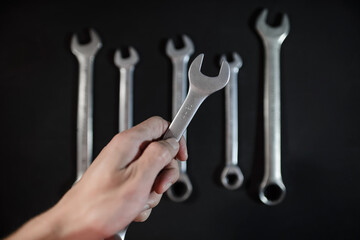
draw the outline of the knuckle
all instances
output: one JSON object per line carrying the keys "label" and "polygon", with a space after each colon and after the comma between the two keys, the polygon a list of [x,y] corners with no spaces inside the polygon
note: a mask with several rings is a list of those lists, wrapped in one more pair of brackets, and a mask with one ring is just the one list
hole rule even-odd
{"label": "knuckle", "polygon": [[172,160],[172,155],[170,151],[166,145],[165,143],[161,142],[154,142],[149,145],[149,150],[159,161],[164,162],[168,162],[171,158]]}

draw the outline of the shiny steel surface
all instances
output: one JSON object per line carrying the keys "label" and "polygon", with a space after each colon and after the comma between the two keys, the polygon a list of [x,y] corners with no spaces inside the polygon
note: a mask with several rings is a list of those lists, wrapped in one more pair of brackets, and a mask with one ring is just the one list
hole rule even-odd
{"label": "shiny steel surface", "polygon": [[264,123],[265,137],[264,141],[265,149],[265,157],[264,176],[259,191],[260,200],[267,205],[275,205],[279,203],[284,199],[286,191],[285,185],[283,184],[281,172],[281,114],[280,91],[280,49],[282,44],[289,32],[290,28],[289,20],[286,14],[284,14],[280,25],[276,27],[269,26],[266,22],[268,12],[265,8],[257,18],[256,25],[256,29],[263,41],[265,52],[265,64],[264,97]]}
{"label": "shiny steel surface", "polygon": [[201,67],[204,55],[205,54],[199,54],[194,60],[191,64],[189,70],[189,79],[190,85],[189,90],[184,102],[177,113],[175,117],[172,121],[167,131],[164,136],[164,139],[171,138],[171,137],[175,138],[179,141],[181,137],[197,111],[201,104],[208,96],[217,91],[225,87],[229,80],[230,76],[230,69],[229,65],[227,61],[223,61],[220,68],[219,75],[216,77],[208,77],[201,73]]}
{"label": "shiny steel surface", "polygon": [[74,34],[71,41],[71,51],[76,56],[79,63],[79,77],[78,100],[77,123],[77,181],[81,178],[83,174],[90,165],[92,160],[93,142],[93,63],[96,54],[102,45],[101,41],[97,33],[92,29],[90,29],[90,42],[86,44],[79,44],[77,37]]}
{"label": "shiny steel surface", "polygon": [[[244,178],[243,174],[240,169],[238,165],[238,72],[242,65],[242,60],[240,56],[235,52],[232,53],[233,61],[229,62],[231,73],[229,82],[225,88],[225,142],[226,146],[225,149],[226,153],[225,158],[225,165],[221,175],[221,181],[224,187],[230,190],[234,190],[238,188],[242,185]],[[224,55],[221,58],[221,62],[227,59]]]}

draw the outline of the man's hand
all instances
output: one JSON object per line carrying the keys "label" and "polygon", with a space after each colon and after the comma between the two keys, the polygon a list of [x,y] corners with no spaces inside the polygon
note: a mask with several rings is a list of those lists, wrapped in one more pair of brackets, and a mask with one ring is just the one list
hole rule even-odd
{"label": "man's hand", "polygon": [[[31,236],[35,237],[33,232],[39,224],[49,228],[52,235],[49,239],[103,239],[111,236],[128,225],[132,221],[145,221],[150,214],[152,209],[158,204],[163,194],[179,177],[178,165],[175,158],[182,161],[187,159],[187,151],[184,139],[181,139],[180,144],[174,139],[160,140],[169,126],[168,122],[159,117],[153,117],[138,125],[115,136],[101,152],[81,178],[64,196],[53,208],[26,224],[8,239],[24,239],[20,236],[26,236],[26,239],[32,239]],[[28,232],[25,235],[20,234]]]}

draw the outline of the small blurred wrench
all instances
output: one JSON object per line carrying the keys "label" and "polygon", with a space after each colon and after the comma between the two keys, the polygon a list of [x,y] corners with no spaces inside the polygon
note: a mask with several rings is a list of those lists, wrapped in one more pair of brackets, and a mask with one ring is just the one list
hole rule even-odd
{"label": "small blurred wrench", "polygon": [[76,56],[79,63],[79,78],[78,101],[77,124],[77,181],[81,178],[83,174],[90,165],[92,160],[93,136],[93,62],[96,54],[102,45],[100,38],[94,30],[90,28],[90,42],[86,44],[80,45],[76,36],[74,34],[71,41],[71,51]]}
{"label": "small blurred wrench", "polygon": [[[187,90],[187,66],[190,56],[194,51],[194,46],[191,40],[188,36],[184,35],[183,36],[184,47],[180,49],[175,49],[174,44],[172,40],[168,40],[166,47],[166,53],[171,59],[173,65],[172,108],[172,118],[174,118],[177,112],[180,108],[186,96]],[[184,201],[190,197],[193,188],[191,182],[187,173],[187,165],[186,161],[178,161],[180,171],[180,175],[178,180],[175,185],[180,185],[184,191],[178,192],[175,190],[174,185],[167,190],[167,196],[175,202],[180,202]],[[186,130],[184,133],[184,137],[186,140]]]}
{"label": "small blurred wrench", "polygon": [[164,135],[163,139],[174,138],[179,141],[184,132],[194,116],[196,112],[202,103],[208,96],[217,91],[225,87],[229,80],[230,76],[230,69],[229,65],[227,61],[223,61],[220,68],[219,75],[216,77],[208,77],[201,73],[201,68],[203,60],[204,54],[199,54],[194,60],[191,64],[189,70],[188,74],[190,85],[188,93],[183,103],[169,127],[169,128]]}
{"label": "small blurred wrench", "polygon": [[281,108],[280,97],[280,51],[281,45],[289,33],[290,27],[288,16],[284,13],[280,26],[274,28],[267,25],[266,20],[268,12],[265,8],[257,18],[256,25],[256,29],[263,41],[265,52],[265,68],[264,103],[264,123],[265,137],[264,141],[265,147],[265,159],[264,176],[260,188],[259,195],[260,199],[264,204],[271,205],[275,205],[281,202],[285,198],[286,189],[283,183],[281,173],[281,116],[280,112]]}
{"label": "small blurred wrench", "polygon": [[[119,102],[119,133],[130,128],[133,126],[133,74],[135,65],[139,60],[138,54],[134,48],[129,47],[129,54],[130,54],[128,58],[122,58],[120,50],[116,50],[114,57],[114,62],[116,66],[118,66],[120,73],[120,79]],[[125,237],[128,226],[122,230],[115,235],[113,239],[118,239],[125,240]]]}
{"label": "small blurred wrench", "polygon": [[[242,59],[237,53],[233,52],[233,61],[229,62],[231,71],[229,83],[225,88],[225,101],[226,139],[226,163],[221,175],[221,181],[224,187],[230,190],[234,190],[240,187],[243,183],[244,177],[238,165],[238,83],[237,85],[238,77],[238,72],[242,65]],[[227,58],[223,55],[221,58],[221,62]]]}
{"label": "small blurred wrench", "polygon": [[138,54],[134,48],[130,47],[129,50],[130,56],[127,58],[122,58],[120,50],[116,50],[114,57],[114,62],[119,69],[120,73],[120,79],[119,100],[119,133],[132,127],[133,123],[133,74],[135,65],[139,60]]}

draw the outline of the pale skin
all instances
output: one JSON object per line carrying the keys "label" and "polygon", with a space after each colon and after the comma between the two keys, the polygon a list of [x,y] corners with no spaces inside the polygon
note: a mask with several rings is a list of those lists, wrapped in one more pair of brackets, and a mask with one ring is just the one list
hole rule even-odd
{"label": "pale skin", "polygon": [[148,218],[153,208],[158,205],[163,194],[179,177],[178,165],[175,159],[183,161],[187,160],[187,151],[185,142],[182,138],[179,144],[175,139],[159,140],[169,126],[168,122],[159,117],[153,117],[128,130],[117,134],[100,153],[85,173],[79,182],[74,185],[60,200],[55,206],[29,221],[5,240],[10,240],[26,239],[30,240],[57,239],[67,240],[74,239],[99,240],[110,238],[118,231],[124,228],[133,221],[143,222]]}

